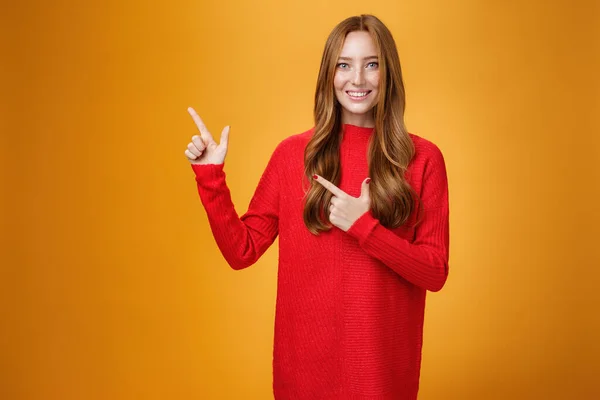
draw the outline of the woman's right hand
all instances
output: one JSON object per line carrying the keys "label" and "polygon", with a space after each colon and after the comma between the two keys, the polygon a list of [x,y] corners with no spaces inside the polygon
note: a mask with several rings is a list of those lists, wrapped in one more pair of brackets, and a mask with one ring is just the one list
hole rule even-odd
{"label": "woman's right hand", "polygon": [[201,135],[196,135],[192,137],[192,142],[189,143],[185,151],[185,155],[191,164],[223,164],[227,151],[229,131],[230,127],[226,125],[221,134],[220,143],[217,144],[199,116],[191,106],[188,110],[199,130]]}

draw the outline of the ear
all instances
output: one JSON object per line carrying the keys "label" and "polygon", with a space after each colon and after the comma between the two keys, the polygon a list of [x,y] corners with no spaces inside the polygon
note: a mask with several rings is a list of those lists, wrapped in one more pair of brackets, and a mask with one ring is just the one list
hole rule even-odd
{"label": "ear", "polygon": [[366,178],[363,182],[361,186],[361,197],[365,197],[369,198],[369,183],[371,180],[370,178]]}

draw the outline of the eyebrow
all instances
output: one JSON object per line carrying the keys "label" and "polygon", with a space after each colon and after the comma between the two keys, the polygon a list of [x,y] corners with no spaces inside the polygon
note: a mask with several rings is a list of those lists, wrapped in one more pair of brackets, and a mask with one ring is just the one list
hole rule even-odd
{"label": "eyebrow", "polygon": [[[364,58],[362,59],[364,60],[375,59],[379,59],[378,58],[377,56],[369,56]],[[352,58],[350,57],[339,57],[339,60],[352,60]]]}

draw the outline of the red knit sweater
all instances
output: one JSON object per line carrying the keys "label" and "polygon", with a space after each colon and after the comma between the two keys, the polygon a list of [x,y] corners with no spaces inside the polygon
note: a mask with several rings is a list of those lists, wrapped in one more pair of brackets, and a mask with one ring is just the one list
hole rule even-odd
{"label": "red knit sweater", "polygon": [[[284,139],[276,148],[260,180],[247,212],[239,218],[233,206],[222,165],[193,165],[199,194],[217,244],[230,266],[237,270],[254,264],[279,235],[279,259],[273,357],[273,389],[276,400],[416,399],[419,381],[426,290],[439,291],[444,284],[448,274],[449,242],[449,214],[447,177],[443,156],[437,146],[421,137],[411,134],[416,150],[406,176],[423,203],[422,222],[415,228],[406,227],[415,220],[416,212],[402,228],[390,229],[383,226],[367,211],[345,232],[335,227],[317,236],[310,233],[303,222],[303,196],[309,180],[304,176],[303,153],[313,129]],[[367,150],[372,128],[343,125],[340,152],[341,180],[337,186],[348,194],[359,197],[361,184],[368,175]]]}

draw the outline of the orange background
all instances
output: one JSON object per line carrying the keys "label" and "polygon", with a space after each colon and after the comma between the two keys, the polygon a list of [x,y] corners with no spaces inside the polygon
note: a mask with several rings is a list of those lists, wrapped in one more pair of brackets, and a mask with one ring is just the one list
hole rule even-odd
{"label": "orange background", "polygon": [[445,289],[428,297],[420,399],[600,399],[598,386],[600,322],[598,284],[600,279],[599,134],[600,9],[596,1],[384,1],[376,2],[307,0],[295,3],[231,1],[110,2],[27,1],[5,7],[2,15],[2,180],[2,263],[0,279],[0,399],[271,399],[271,358],[277,254],[276,243],[253,268],[237,272],[230,270],[215,245],[183,150],[196,130],[185,108],[194,106],[217,138],[224,125],[232,125],[226,171],[237,212],[243,213],[271,153],[281,139],[311,127],[315,81],[325,39],[335,24],[351,14],[375,13],[390,27],[397,41],[407,87],[407,123],[409,130],[438,144],[446,157],[451,195],[451,273]]}

